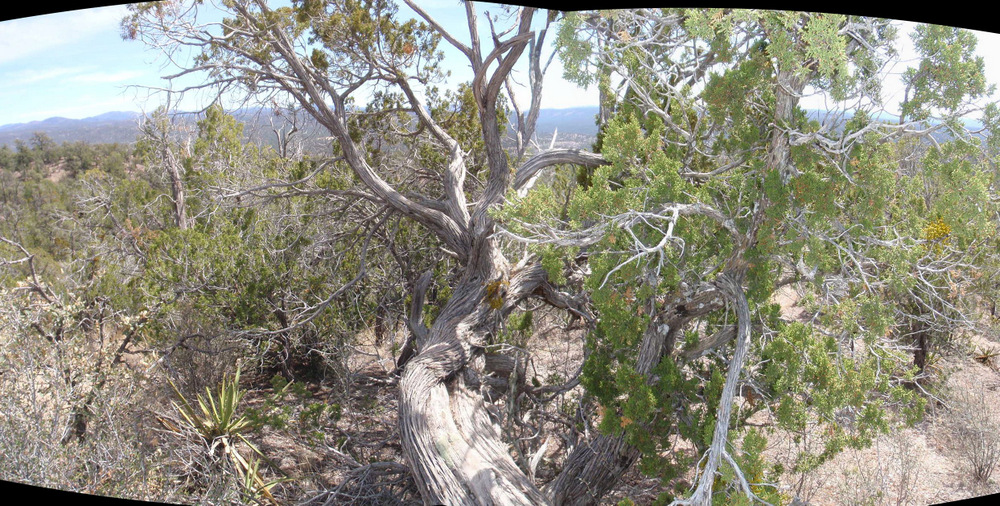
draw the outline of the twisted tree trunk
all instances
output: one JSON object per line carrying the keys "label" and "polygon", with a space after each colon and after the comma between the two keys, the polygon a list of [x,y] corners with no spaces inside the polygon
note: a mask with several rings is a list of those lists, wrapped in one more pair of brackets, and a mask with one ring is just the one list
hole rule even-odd
{"label": "twisted tree trunk", "polygon": [[508,275],[506,262],[488,238],[481,241],[465,274],[454,289],[454,294],[429,330],[426,341],[417,354],[405,366],[400,382],[399,424],[404,452],[426,504],[470,505],[475,504],[545,504],[547,500],[515,463],[498,430],[489,418],[482,395],[467,388],[467,364],[474,354],[479,353],[495,330],[499,308],[494,299],[503,295],[489,288],[501,285]]}

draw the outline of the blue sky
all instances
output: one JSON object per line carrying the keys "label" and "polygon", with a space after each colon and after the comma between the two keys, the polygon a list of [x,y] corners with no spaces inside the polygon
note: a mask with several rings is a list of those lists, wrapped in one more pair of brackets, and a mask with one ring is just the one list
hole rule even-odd
{"label": "blue sky", "polygon": [[[0,125],[42,120],[51,117],[83,118],[111,111],[151,111],[161,102],[162,96],[149,97],[149,92],[141,87],[166,87],[168,83],[159,76],[170,74],[158,52],[147,49],[141,42],[121,40],[119,22],[127,11],[120,5],[50,14],[0,22]],[[557,58],[550,67],[542,107],[557,108],[597,104],[597,89],[585,90],[556,78],[563,72]],[[420,5],[443,24],[451,25],[464,19],[464,7],[456,0],[424,0]],[[445,64],[452,63],[453,76],[465,80],[472,78],[466,60],[445,42],[440,46],[446,53]],[[190,97],[180,104],[185,111],[203,106]],[[414,15],[405,4],[400,6],[400,15]]]}
{"label": "blue sky", "polygon": [[[55,116],[83,118],[111,111],[152,111],[163,98],[158,94],[150,98],[143,86],[164,87],[167,83],[159,77],[169,73],[158,52],[148,49],[140,42],[121,40],[119,22],[127,10],[119,5],[24,18],[0,22],[0,125],[36,121]],[[597,104],[596,89],[584,90],[560,79],[562,69],[556,58],[546,79],[542,107],[557,108]],[[457,0],[421,0],[420,5],[444,25],[463,27],[464,9]],[[990,81],[1000,84],[1000,35],[977,31],[980,36],[978,52],[985,57]],[[451,64],[454,78],[466,80],[469,76],[467,61],[443,41],[441,46],[446,52],[445,64]],[[180,104],[182,109],[189,110],[204,106],[189,98]],[[400,15],[412,15],[412,10],[401,4]],[[903,25],[901,41],[908,41],[908,27]],[[467,34],[464,29],[455,33]]]}
{"label": "blue sky", "polygon": [[136,110],[131,95],[123,93],[122,86],[133,83],[155,84],[155,66],[151,65],[152,55],[144,52],[140,44],[128,44],[121,40],[117,26],[124,10],[123,5],[11,20],[0,23],[0,124],[33,121],[55,116],[78,118],[113,110]]}

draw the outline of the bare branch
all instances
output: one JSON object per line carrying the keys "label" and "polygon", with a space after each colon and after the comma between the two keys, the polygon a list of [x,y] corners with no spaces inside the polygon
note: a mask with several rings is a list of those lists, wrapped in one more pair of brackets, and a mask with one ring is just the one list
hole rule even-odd
{"label": "bare branch", "polygon": [[748,303],[741,284],[742,273],[732,274],[724,272],[716,279],[716,284],[735,306],[738,328],[736,349],[730,363],[716,415],[716,422],[711,445],[706,454],[707,461],[698,480],[698,485],[691,497],[687,499],[676,500],[670,504],[684,505],[707,506],[711,504],[712,489],[720,461],[726,454],[731,411],[737,386],[748,350],[750,329],[750,315]]}
{"label": "bare branch", "polygon": [[602,155],[574,149],[551,149],[534,155],[517,169],[512,187],[522,198],[533,184],[540,171],[548,167],[565,164],[579,165],[585,167],[594,167],[607,164]]}

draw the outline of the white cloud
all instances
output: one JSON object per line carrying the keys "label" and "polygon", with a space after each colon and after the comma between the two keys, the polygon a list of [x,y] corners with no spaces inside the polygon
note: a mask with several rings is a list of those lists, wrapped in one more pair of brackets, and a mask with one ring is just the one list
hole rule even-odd
{"label": "white cloud", "polygon": [[67,44],[73,43],[99,32],[117,29],[118,24],[125,13],[125,7],[120,5],[106,7],[72,11],[0,22],[0,64],[8,63],[37,54],[46,52]]}
{"label": "white cloud", "polygon": [[8,89],[19,86],[36,86],[47,81],[59,80],[56,84],[74,83],[79,84],[130,84],[148,74],[138,70],[96,71],[94,66],[72,66],[70,67],[52,67],[36,69],[32,68],[8,72],[0,74],[0,84]]}
{"label": "white cloud", "polygon": [[103,84],[128,83],[147,74],[140,71],[134,71],[124,70],[113,72],[97,72],[78,75],[71,78],[70,81],[85,84]]}
{"label": "white cloud", "polygon": [[27,69],[3,73],[0,82],[4,87],[22,86],[29,85],[82,72],[88,69],[85,67],[52,67],[41,69]]}

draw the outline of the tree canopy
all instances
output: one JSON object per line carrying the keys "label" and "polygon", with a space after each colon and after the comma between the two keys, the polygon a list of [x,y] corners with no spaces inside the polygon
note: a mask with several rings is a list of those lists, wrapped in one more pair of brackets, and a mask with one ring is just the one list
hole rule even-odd
{"label": "tree canopy", "polygon": [[[171,353],[188,346],[224,344],[287,376],[337,375],[346,385],[352,345],[363,331],[393,341],[397,325],[407,336],[392,347],[400,454],[424,504],[599,504],[633,466],[661,482],[658,504],[785,504],[797,493],[772,486],[781,476],[807,473],[846,448],[866,447],[880,433],[921,419],[934,352],[958,332],[971,328],[997,294],[996,108],[971,31],[920,24],[911,36],[920,60],[901,75],[906,94],[897,107],[882,96],[887,70],[897,59],[897,27],[891,20],[841,14],[737,9],[643,9],[565,12],[464,3],[467,26],[451,31],[411,0],[295,0],[278,8],[261,0],[225,0],[222,22],[204,23],[205,3],[155,2],[130,5],[122,35],[161,49],[182,67],[168,79],[198,75],[199,85],[173,92],[209,91],[220,100],[206,109],[185,144],[166,107],[147,117],[132,155],[145,169],[139,176],[85,169],[91,155],[78,146],[62,149],[80,159],[73,204],[50,198],[30,209],[47,184],[23,178],[56,150],[43,135],[1,154],[4,207],[21,206],[0,224],[2,283],[46,300],[51,313],[21,313],[21,326],[55,338],[83,319],[112,318],[128,337]],[[600,88],[599,134],[591,150],[544,147],[535,134],[546,70],[557,56],[569,81]],[[525,378],[544,317],[572,328],[583,357],[575,375]],[[292,126],[274,129],[278,150],[246,143],[240,126],[219,104],[223,99],[267,105]],[[769,432],[749,421],[766,414],[771,426],[796,435],[799,453],[791,468],[768,465],[763,456]],[[301,116],[318,122],[329,136],[329,151],[308,154],[293,148]],[[475,76],[468,83],[448,83],[441,47],[447,43],[466,59]],[[804,318],[783,314],[775,297],[790,287],[803,293]],[[519,102],[514,80],[527,68],[529,101]],[[550,473],[539,473],[551,436],[558,444]],[[972,132],[965,120],[979,111],[985,129]],[[803,107],[812,95],[827,99],[823,111]],[[56,225],[50,237],[36,234],[45,219]],[[55,275],[56,265],[76,266],[69,278]],[[66,234],[84,246],[55,247]],[[805,443],[817,429],[824,435],[819,446]],[[371,463],[372,472],[405,472]],[[84,420],[90,400],[75,411]]]}

